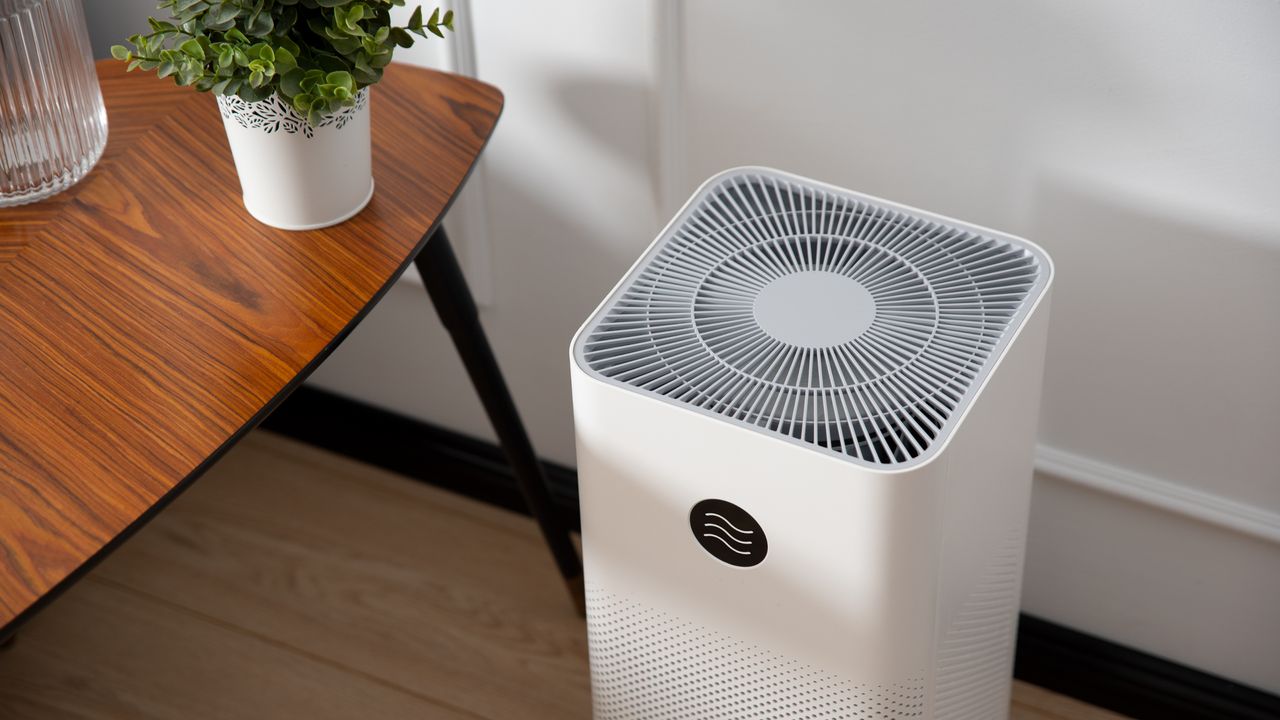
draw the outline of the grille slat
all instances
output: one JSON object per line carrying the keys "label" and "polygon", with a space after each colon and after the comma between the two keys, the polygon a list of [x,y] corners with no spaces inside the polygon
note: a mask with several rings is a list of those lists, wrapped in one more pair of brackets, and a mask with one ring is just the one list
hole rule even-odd
{"label": "grille slat", "polygon": [[[742,171],[725,175],[686,210],[588,331],[580,348],[588,369],[631,387],[877,466],[903,463],[925,455],[962,408],[1042,277],[1039,256],[1019,244],[764,171]],[[795,308],[794,334],[789,316],[771,326],[761,318],[763,300],[786,278],[802,273],[856,283],[858,297],[870,297],[869,308],[852,307],[849,294]]]}

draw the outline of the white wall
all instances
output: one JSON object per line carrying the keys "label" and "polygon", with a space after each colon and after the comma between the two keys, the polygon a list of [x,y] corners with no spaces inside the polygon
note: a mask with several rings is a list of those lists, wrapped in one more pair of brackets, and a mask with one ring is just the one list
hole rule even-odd
{"label": "white wall", "polygon": [[1010,0],[874,3],[812,2],[784,7],[753,0],[704,0],[682,6],[683,60],[677,101],[684,160],[672,174],[685,193],[717,169],[736,164],[770,164],[1024,235],[1047,247],[1058,267],[1041,429],[1043,466],[1067,477],[1255,531],[1243,535],[1041,473],[1037,485],[1024,604],[1026,611],[1280,692],[1280,468],[1271,447],[1280,430],[1280,145],[1280,6],[1268,0],[1145,2]]}
{"label": "white wall", "polygon": [[[493,290],[482,316],[538,449],[546,456],[570,464],[573,458],[566,350],[571,333],[658,228],[652,94],[655,9],[650,3],[588,3],[566,0],[529,4],[472,0],[472,16],[460,16],[457,23],[472,22],[480,77],[504,90],[507,106],[484,157]],[[401,283],[313,377],[316,384],[472,434],[493,437],[468,381],[421,288]]]}
{"label": "white wall", "polygon": [[[472,13],[459,18],[474,31],[479,75],[507,93],[507,109],[486,155],[481,205],[488,248],[468,256],[492,282],[483,318],[541,453],[564,463],[573,458],[566,362],[569,336],[699,180],[731,164],[768,164],[1031,237],[1052,252],[1059,268],[1042,423],[1042,472],[1037,479],[1024,606],[1035,614],[1280,693],[1280,472],[1269,443],[1280,426],[1280,141],[1280,6],[1270,0],[1058,1],[765,3],[761,0],[524,3],[472,0]],[[401,283],[313,378],[316,384],[472,434],[492,437],[464,375],[419,286]]]}

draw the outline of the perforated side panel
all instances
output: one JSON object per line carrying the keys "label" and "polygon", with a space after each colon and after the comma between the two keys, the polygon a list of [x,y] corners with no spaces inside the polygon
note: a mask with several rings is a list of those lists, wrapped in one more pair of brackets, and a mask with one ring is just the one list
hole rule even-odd
{"label": "perforated side panel", "polygon": [[670,615],[589,587],[587,591],[589,641],[595,720],[722,720],[742,718],[812,720],[894,720],[924,717],[925,691],[921,676],[887,684],[859,684]]}
{"label": "perforated side panel", "polygon": [[1020,533],[1008,541],[994,557],[975,589],[953,619],[938,648],[935,714],[938,720],[988,720],[1007,717],[1011,677],[1011,665],[1019,599],[1018,590],[1023,541]]}

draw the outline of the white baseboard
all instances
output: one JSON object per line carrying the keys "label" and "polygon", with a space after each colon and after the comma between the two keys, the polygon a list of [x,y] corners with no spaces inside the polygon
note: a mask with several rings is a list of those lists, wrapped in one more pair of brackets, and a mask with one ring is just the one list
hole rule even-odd
{"label": "white baseboard", "polygon": [[1045,474],[1080,485],[1274,543],[1280,544],[1280,514],[1190,488],[1162,479],[1112,465],[1084,456],[1044,445],[1038,445],[1035,469]]}

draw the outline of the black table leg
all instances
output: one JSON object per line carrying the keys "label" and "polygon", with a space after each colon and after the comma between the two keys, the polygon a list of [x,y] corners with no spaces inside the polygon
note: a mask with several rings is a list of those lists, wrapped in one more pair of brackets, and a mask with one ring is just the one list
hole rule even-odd
{"label": "black table leg", "polygon": [[581,561],[571,540],[568,528],[552,503],[546,478],[479,320],[479,313],[443,227],[438,227],[414,261],[440,318],[451,336],[509,461],[521,491],[540,527],[579,613],[586,614]]}

